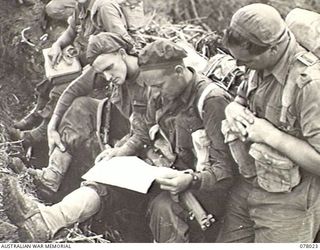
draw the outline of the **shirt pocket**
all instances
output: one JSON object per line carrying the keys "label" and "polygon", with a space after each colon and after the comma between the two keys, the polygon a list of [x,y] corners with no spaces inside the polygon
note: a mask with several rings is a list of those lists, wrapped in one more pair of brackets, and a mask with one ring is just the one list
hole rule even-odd
{"label": "shirt pocket", "polygon": [[296,186],[300,183],[301,177],[299,170],[299,167],[294,164],[291,160],[284,156],[280,154],[275,150],[268,146],[264,144],[258,143],[253,143],[250,148],[249,153],[255,160],[256,171],[258,183],[261,188],[269,192],[289,192]]}

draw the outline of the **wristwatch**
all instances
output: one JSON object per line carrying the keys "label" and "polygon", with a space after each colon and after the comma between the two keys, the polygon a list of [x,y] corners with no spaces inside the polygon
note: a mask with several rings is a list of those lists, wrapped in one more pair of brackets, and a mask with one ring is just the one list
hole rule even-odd
{"label": "wristwatch", "polygon": [[192,177],[191,188],[196,189],[198,189],[200,186],[201,181],[201,177],[199,172],[188,172],[188,175],[189,173]]}

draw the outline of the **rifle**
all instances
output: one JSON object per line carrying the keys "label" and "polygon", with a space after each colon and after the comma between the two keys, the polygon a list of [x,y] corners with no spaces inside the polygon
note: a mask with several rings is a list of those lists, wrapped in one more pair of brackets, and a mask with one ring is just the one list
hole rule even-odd
{"label": "rifle", "polygon": [[[194,220],[195,219],[198,223],[203,231],[207,230],[215,221],[214,217],[212,214],[208,214],[204,209],[192,192],[188,191],[186,191],[178,195],[171,195],[171,198],[176,202],[182,202],[185,206],[188,211],[190,220]],[[160,151],[159,149],[149,148],[146,154],[148,159],[152,161],[152,163],[156,165],[157,166],[167,167],[171,167],[172,165],[168,159],[158,151]]]}
{"label": "rifle", "polygon": [[[110,133],[111,111],[111,103],[109,99],[110,98],[105,99],[99,103],[97,111],[97,129],[96,133],[101,151],[105,150],[105,144],[106,146],[109,142]],[[100,130],[103,129],[103,131]]]}
{"label": "rifle", "polygon": [[179,197],[181,200],[185,205],[189,211],[188,211],[190,216],[190,220],[196,219],[196,220],[200,226],[203,231],[207,230],[215,221],[215,217],[211,214],[207,214],[195,196],[190,191],[186,191],[186,192],[181,193]]}

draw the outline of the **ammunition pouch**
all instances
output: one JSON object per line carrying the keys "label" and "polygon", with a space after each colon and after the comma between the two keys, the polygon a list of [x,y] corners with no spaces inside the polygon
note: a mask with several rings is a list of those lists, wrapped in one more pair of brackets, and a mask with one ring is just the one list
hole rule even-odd
{"label": "ammunition pouch", "polygon": [[253,143],[250,148],[249,153],[255,160],[256,171],[258,184],[261,188],[269,192],[289,192],[296,186],[300,183],[301,177],[299,170],[299,167],[294,164],[291,160],[284,156],[280,154],[275,150],[268,146],[264,144],[258,143]]}

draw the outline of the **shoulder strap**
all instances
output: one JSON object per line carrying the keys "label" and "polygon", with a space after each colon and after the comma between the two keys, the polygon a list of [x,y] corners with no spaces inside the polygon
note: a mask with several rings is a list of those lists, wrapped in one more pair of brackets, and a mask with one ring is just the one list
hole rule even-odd
{"label": "shoulder strap", "polygon": [[219,94],[221,92],[225,92],[224,96],[225,95],[229,95],[228,93],[224,91],[221,87],[217,85],[213,82],[207,85],[203,91],[200,96],[198,102],[197,106],[199,114],[202,120],[203,118],[203,109],[204,103],[207,98],[207,97],[211,96],[215,96]]}
{"label": "shoulder strap", "polygon": [[[291,65],[287,78],[285,86],[283,90],[281,102],[281,107],[280,122],[282,123],[286,123],[287,113],[289,106],[294,102],[297,85],[298,74],[302,73],[307,68],[315,64],[318,60],[318,58],[311,53],[310,55],[310,52],[303,51],[303,52],[298,53],[294,58],[291,64]],[[303,64],[304,68],[304,70],[297,72],[297,74],[292,73],[292,68],[294,68],[294,66],[298,61]]]}

